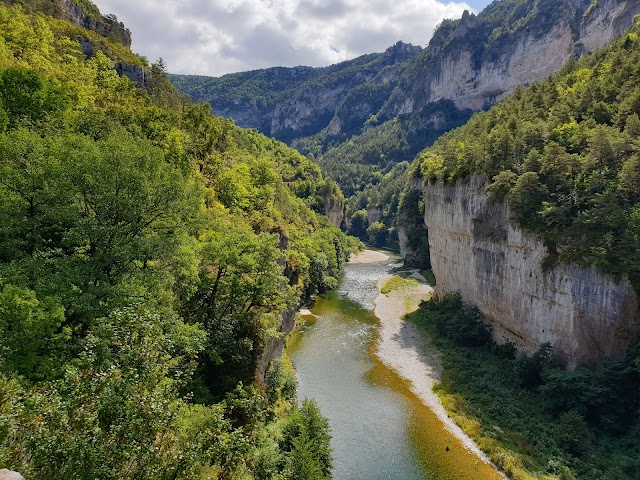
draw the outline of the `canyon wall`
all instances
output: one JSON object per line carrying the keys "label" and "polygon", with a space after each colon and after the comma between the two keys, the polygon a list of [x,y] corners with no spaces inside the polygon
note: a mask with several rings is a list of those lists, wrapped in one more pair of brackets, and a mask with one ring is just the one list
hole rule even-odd
{"label": "canyon wall", "polygon": [[618,280],[600,274],[595,268],[569,264],[558,264],[546,270],[542,266],[547,254],[545,246],[535,236],[522,230],[510,222],[508,207],[505,203],[492,203],[485,193],[486,183],[479,175],[453,185],[446,185],[441,182],[431,183],[425,187],[425,223],[428,229],[432,269],[437,279],[437,295],[460,292],[464,301],[476,305],[492,325],[494,339],[500,343],[511,342],[522,352],[533,353],[545,342],[551,343],[554,352],[572,368],[579,362],[622,352],[638,329],[638,297],[627,279]]}
{"label": "canyon wall", "polygon": [[[640,14],[640,0],[600,0],[594,5],[588,0],[564,0],[565,8],[561,8],[562,1],[557,2],[558,13],[556,19],[544,19],[544,9],[550,7],[542,4],[532,7],[532,13],[537,20],[530,20],[527,25],[524,18],[509,31],[493,33],[485,40],[482,30],[485,26],[482,17],[466,13],[448,36],[444,46],[432,45],[422,54],[416,57],[416,67],[410,70],[414,73],[405,78],[386,106],[386,116],[403,115],[415,115],[431,103],[443,100],[452,100],[459,109],[481,110],[506,97],[518,86],[545,79],[558,70],[571,58],[606,46],[632,24],[634,16]],[[478,46],[478,39],[485,43],[481,50]]]}

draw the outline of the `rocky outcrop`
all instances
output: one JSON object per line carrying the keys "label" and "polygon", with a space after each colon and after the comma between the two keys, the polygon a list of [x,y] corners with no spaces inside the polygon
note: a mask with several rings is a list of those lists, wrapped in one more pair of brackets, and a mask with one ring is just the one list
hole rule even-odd
{"label": "rocky outcrop", "polygon": [[574,40],[571,27],[567,21],[555,25],[545,36],[537,37],[532,34],[518,38],[510,51],[503,53],[493,61],[483,62],[479,69],[475,69],[475,60],[471,51],[465,50],[448,55],[443,60],[439,71],[424,88],[428,92],[428,99],[433,102],[445,99],[453,100],[457,108],[479,110],[502,99],[511,92],[516,86],[547,78],[551,74],[559,70],[573,54]]}
{"label": "rocky outcrop", "polygon": [[340,228],[344,219],[344,205],[342,199],[331,199],[325,202],[325,215],[329,220],[330,224],[336,227],[336,228]]}
{"label": "rocky outcrop", "polygon": [[131,44],[131,32],[113,15],[109,15],[103,16],[95,5],[90,2],[79,3],[75,0],[50,0],[46,1],[26,0],[0,0],[2,3],[19,4],[27,11],[32,12],[37,11],[69,22],[82,28],[95,32],[104,37],[130,48]]}
{"label": "rocky outcrop", "polygon": [[20,473],[6,469],[0,469],[0,480],[25,480],[24,478]]}
{"label": "rocky outcrop", "polygon": [[152,78],[152,72],[144,67],[124,62],[117,62],[115,65],[115,69],[119,76],[125,76],[135,83],[137,87],[142,88],[151,82]]}
{"label": "rocky outcrop", "polygon": [[131,33],[122,22],[118,22],[117,18],[112,15],[103,16],[96,12],[93,16],[87,12],[74,0],[59,0],[61,8],[61,14],[59,17],[87,30],[93,31],[104,37],[111,39],[120,43],[129,48],[131,45]]}
{"label": "rocky outcrop", "polygon": [[640,0],[629,0],[625,1],[611,0],[598,0],[586,13],[579,34],[579,42],[578,47],[585,51],[593,51],[609,43],[614,39],[622,34],[627,27],[632,23],[634,16],[640,13]]}
{"label": "rocky outcrop", "polygon": [[459,181],[454,185],[431,183],[425,187],[425,223],[428,229],[432,269],[437,279],[437,291],[439,295],[460,291],[464,301],[476,305],[492,324],[494,339],[500,343],[511,342],[521,351],[531,353],[547,342],[551,344],[555,353],[571,367],[582,361],[590,361],[601,356],[619,354],[638,331],[638,297],[628,279],[618,280],[602,275],[594,268],[571,264],[560,264],[546,270],[542,266],[548,252],[538,238],[510,223],[508,207],[505,203],[491,203],[485,192],[486,182],[480,177],[474,176],[466,181]]}
{"label": "rocky outcrop", "polygon": [[88,57],[92,57],[95,53],[95,47],[91,41],[91,40],[78,34],[75,38],[78,42],[84,55]]}
{"label": "rocky outcrop", "polygon": [[279,319],[278,326],[278,336],[274,338],[269,338],[258,360],[256,367],[255,376],[258,383],[264,383],[266,374],[270,364],[273,360],[282,356],[287,335],[292,332],[295,327],[295,320],[297,309],[292,309],[282,314]]}

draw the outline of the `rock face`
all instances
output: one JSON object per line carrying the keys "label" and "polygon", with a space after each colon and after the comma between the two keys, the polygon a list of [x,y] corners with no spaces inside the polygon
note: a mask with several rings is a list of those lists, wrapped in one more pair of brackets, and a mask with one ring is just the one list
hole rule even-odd
{"label": "rock face", "polygon": [[511,93],[517,86],[545,79],[558,70],[572,57],[604,47],[631,25],[634,16],[640,13],[640,0],[600,0],[593,7],[590,0],[530,0],[526,9],[514,10],[509,21],[511,30],[501,26],[493,29],[486,10],[476,17],[468,12],[458,21],[440,28],[427,49],[414,60],[413,74],[405,77],[385,108],[383,116],[414,115],[431,103],[441,100],[452,100],[457,108],[477,110],[487,107]]}
{"label": "rock face", "polygon": [[500,343],[511,342],[521,351],[531,353],[548,341],[558,356],[572,368],[579,362],[619,353],[624,350],[630,337],[638,330],[638,297],[628,280],[617,281],[601,274],[593,268],[562,264],[545,271],[542,266],[547,253],[543,244],[535,237],[510,223],[508,207],[503,203],[492,204],[485,193],[486,182],[477,175],[466,181],[459,181],[454,185],[431,183],[425,187],[425,223],[428,227],[432,269],[437,279],[438,295],[459,291],[466,302],[476,305],[493,325],[494,339]]}
{"label": "rock face", "polygon": [[258,383],[264,383],[266,374],[270,364],[275,359],[281,357],[284,350],[286,336],[294,330],[295,326],[295,317],[298,310],[294,309],[288,311],[281,315],[278,326],[278,332],[282,335],[278,338],[272,338],[268,339],[257,363],[256,367],[255,376]]}
{"label": "rock face", "polygon": [[561,68],[572,55],[574,41],[570,25],[566,21],[556,25],[544,36],[537,38],[532,35],[523,36],[517,40],[512,50],[501,55],[494,61],[483,62],[479,69],[475,68],[472,52],[465,50],[454,55],[449,55],[444,58],[438,75],[434,76],[424,89],[429,91],[428,97],[430,101],[449,99],[454,101],[457,108],[479,110],[502,99],[517,86],[546,78]]}
{"label": "rock face", "polygon": [[115,65],[115,69],[119,76],[125,76],[128,78],[140,88],[144,87],[151,81],[152,77],[151,71],[140,66],[124,62],[117,62]]}
{"label": "rock face", "polygon": [[17,472],[11,471],[7,469],[0,469],[0,480],[25,480],[23,476]]}
{"label": "rock face", "polygon": [[61,14],[59,17],[69,21],[74,24],[88,30],[94,31],[103,37],[110,38],[120,43],[129,48],[131,45],[131,33],[126,27],[113,16],[91,15],[86,12],[75,0],[60,0]]}
{"label": "rock face", "polygon": [[340,228],[344,218],[344,206],[342,201],[334,200],[330,200],[325,203],[325,214],[331,224],[337,228]]}
{"label": "rock face", "polygon": [[131,45],[131,32],[113,15],[109,15],[103,16],[95,5],[88,2],[81,4],[74,0],[50,0],[46,1],[28,0],[0,0],[2,3],[19,4],[27,11],[37,11],[69,22],[82,28],[95,32],[104,37],[121,44],[129,48]]}
{"label": "rock face", "polygon": [[87,38],[78,34],[75,38],[78,42],[84,55],[88,57],[92,57],[95,53],[95,47],[91,41]]}
{"label": "rock face", "polygon": [[593,51],[602,46],[607,44],[623,33],[626,28],[631,24],[634,16],[640,12],[640,0],[629,0],[625,1],[611,0],[600,0],[590,8],[586,14],[580,30],[579,37],[580,47],[587,51]]}

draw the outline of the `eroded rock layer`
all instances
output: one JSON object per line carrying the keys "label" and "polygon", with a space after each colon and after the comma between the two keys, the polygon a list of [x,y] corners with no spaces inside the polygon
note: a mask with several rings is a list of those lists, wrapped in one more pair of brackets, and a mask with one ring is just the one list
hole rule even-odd
{"label": "eroded rock layer", "polygon": [[476,176],[452,185],[431,182],[425,189],[425,222],[428,227],[432,269],[437,279],[437,293],[441,295],[459,291],[465,301],[477,306],[492,324],[494,339],[500,343],[511,342],[521,351],[531,353],[548,341],[556,353],[573,368],[577,363],[622,352],[637,329],[638,298],[628,279],[617,280],[601,274],[595,268],[569,264],[558,264],[546,270],[542,267],[548,252],[539,239],[510,223],[508,207],[505,203],[492,203],[485,193],[486,182],[480,177]]}

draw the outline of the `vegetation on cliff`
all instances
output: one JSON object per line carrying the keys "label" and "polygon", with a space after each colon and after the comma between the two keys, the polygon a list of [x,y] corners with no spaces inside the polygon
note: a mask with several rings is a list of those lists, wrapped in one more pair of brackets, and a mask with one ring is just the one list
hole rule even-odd
{"label": "vegetation on cliff", "polygon": [[[639,100],[640,26],[636,20],[634,26],[610,47],[570,63],[548,80],[517,89],[514,94],[488,111],[475,114],[466,125],[447,134],[420,155],[416,164],[424,181],[464,182],[471,174],[490,178],[487,193],[493,201],[507,201],[514,221],[543,239],[549,251],[547,262],[571,262],[595,266],[601,271],[619,278],[626,276],[640,289],[640,196]],[[447,409],[498,465],[515,478],[629,479],[638,477],[639,412],[640,356],[637,343],[621,358],[604,358],[596,365],[581,365],[573,372],[567,372],[553,361],[547,346],[534,355],[516,357],[513,346],[493,344],[477,310],[461,304],[459,297],[429,302],[416,320],[429,330],[444,353],[445,370],[440,392]]]}
{"label": "vegetation on cliff", "polygon": [[640,290],[640,146],[637,139],[640,134],[640,75],[636,67],[640,61],[640,27],[636,24],[624,36],[602,51],[569,63],[563,70],[546,81],[519,88],[510,97],[487,112],[477,114],[464,126],[444,136],[430,149],[423,152],[418,159],[425,179],[451,182],[471,174],[479,174],[493,180],[487,192],[496,202],[506,198],[516,221],[523,227],[538,234],[547,244],[550,261],[564,261],[597,266],[601,271],[618,276],[626,275]]}
{"label": "vegetation on cliff", "polygon": [[[214,110],[244,117],[252,109],[260,120],[252,125],[264,132],[289,143],[303,153],[313,155],[328,176],[337,182],[348,199],[366,190],[366,194],[353,200],[359,208],[348,207],[346,219],[349,224],[354,214],[362,209],[377,210],[376,200],[385,195],[386,185],[380,185],[383,178],[399,163],[412,161],[421,150],[429,146],[442,134],[465,123],[473,112],[458,109],[452,100],[433,101],[429,97],[429,84],[441,70],[443,59],[454,59],[469,51],[477,71],[488,62],[497,62],[511,54],[515,45],[526,37],[536,38],[550,33],[554,28],[567,26],[577,33],[592,3],[588,0],[501,0],[493,2],[477,15],[467,13],[460,19],[445,19],[436,30],[427,47],[408,56],[399,56],[398,61],[365,83],[355,82],[353,78],[368,78],[372,71],[384,64],[384,56],[393,51],[393,47],[383,54],[370,55],[323,69],[298,68],[294,69],[271,69],[228,75],[218,78],[179,76],[172,77],[179,88],[198,99],[212,102]],[[386,245],[393,248],[397,245],[395,211],[383,223],[390,241]],[[304,124],[297,112],[310,110],[313,124]],[[488,94],[487,106],[495,100]],[[280,128],[283,124],[294,125],[298,127]],[[364,205],[362,199],[370,199],[372,203]],[[332,103],[336,94],[341,100]],[[315,87],[305,93],[310,84]],[[297,104],[305,108],[290,108]],[[322,98],[316,96],[321,89]]]}
{"label": "vegetation on cliff", "polygon": [[[128,48],[131,44],[131,33],[113,14],[102,15],[97,6],[89,0],[0,0],[1,4],[8,6],[17,5],[21,6],[26,13],[42,13],[56,18],[74,23],[77,27],[83,27],[97,33],[102,37],[108,38],[112,44],[124,46]],[[126,50],[120,49],[121,54]]]}
{"label": "vegetation on cliff", "polygon": [[[161,61],[153,65],[153,81],[142,91],[114,71],[114,62],[96,44],[94,54],[87,59],[75,37],[78,28],[57,19],[0,5],[0,466],[20,471],[27,478],[147,479],[182,478],[305,478],[330,476],[329,429],[312,402],[296,408],[294,375],[286,360],[273,363],[264,384],[253,386],[256,365],[266,344],[281,337],[278,319],[305,295],[335,287],[344,262],[356,244],[321,216],[325,204],[337,201],[338,189],[327,187],[318,167],[283,144],[211,115],[209,105],[193,105],[173,90]],[[117,56],[117,46],[104,38],[112,56]]]}

